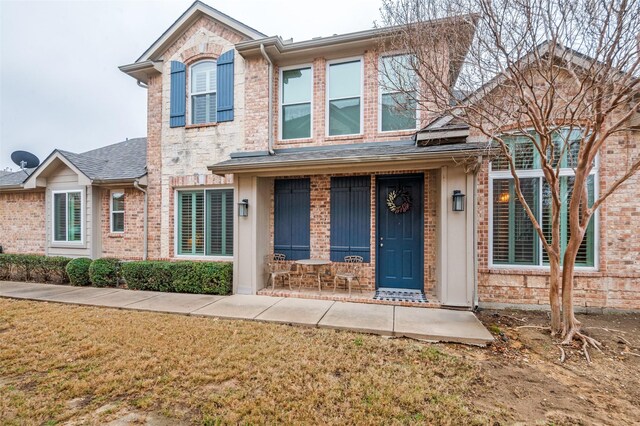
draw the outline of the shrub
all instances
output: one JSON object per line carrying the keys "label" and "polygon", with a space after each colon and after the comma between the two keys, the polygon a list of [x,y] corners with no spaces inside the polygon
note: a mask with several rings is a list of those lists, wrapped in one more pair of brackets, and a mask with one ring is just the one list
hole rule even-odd
{"label": "shrub", "polygon": [[120,262],[118,259],[108,258],[101,258],[93,261],[89,268],[89,276],[92,284],[98,287],[115,287],[119,285],[120,269]]}
{"label": "shrub", "polygon": [[178,292],[208,294],[226,295],[231,293],[232,277],[232,264],[219,262],[175,262],[173,270],[173,291]]}
{"label": "shrub", "polygon": [[129,289],[160,291],[226,295],[231,293],[232,287],[232,264],[220,262],[194,262],[139,261],[135,262],[127,262],[122,265],[122,274]]}
{"label": "shrub", "polygon": [[81,286],[86,286],[91,284],[90,276],[89,273],[90,267],[92,263],[91,259],[85,258],[76,258],[69,261],[66,266],[66,272],[69,279],[72,285]]}
{"label": "shrub", "polygon": [[66,266],[72,259],[64,257],[56,256],[52,256],[50,257],[46,256],[42,259],[41,271],[44,277],[45,281],[50,281],[60,283],[65,283],[69,282],[68,276],[66,272]]}
{"label": "shrub", "polygon": [[65,268],[70,259],[62,257],[50,257],[42,255],[24,254],[0,254],[0,279],[10,279],[18,281],[30,281],[34,280],[41,281],[52,281],[64,283],[68,281]]}
{"label": "shrub", "polygon": [[137,261],[133,262],[127,262],[122,264],[122,274],[128,288],[138,290],[165,291],[171,291],[172,283],[172,265],[170,262],[156,261]]}

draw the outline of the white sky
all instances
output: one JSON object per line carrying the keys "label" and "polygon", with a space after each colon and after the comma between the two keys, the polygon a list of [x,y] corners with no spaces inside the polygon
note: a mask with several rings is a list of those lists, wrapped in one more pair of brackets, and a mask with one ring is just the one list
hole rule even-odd
{"label": "white sky", "polygon": [[[0,170],[8,167],[17,169],[10,159],[11,152],[19,149],[34,152],[42,161],[55,147],[77,153],[146,134],[146,90],[138,87],[134,79],[119,71],[118,66],[134,62],[193,2],[188,0],[163,1],[149,0],[123,1],[18,1],[0,0]],[[268,35],[277,35],[297,41],[372,28],[374,20],[379,19],[379,0],[265,1],[251,0],[218,1],[206,0],[207,4]]]}

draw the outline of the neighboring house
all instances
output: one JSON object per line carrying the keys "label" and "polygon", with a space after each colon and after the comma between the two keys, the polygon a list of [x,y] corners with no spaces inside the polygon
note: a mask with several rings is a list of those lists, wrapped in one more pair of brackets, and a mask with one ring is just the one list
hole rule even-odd
{"label": "neighboring house", "polygon": [[107,256],[120,256],[130,258],[142,258],[144,193],[142,186],[146,186],[146,138],[138,138],[82,153],[55,150],[35,169],[26,170],[0,176],[0,242],[5,252],[40,253],[50,255],[98,257]]}
{"label": "neighboring house", "polygon": [[[197,1],[136,61],[120,68],[148,91],[148,136],[80,154],[55,151],[37,169],[0,176],[0,243],[7,252],[29,252],[78,256],[165,259],[227,260],[234,262],[234,293],[254,294],[265,288],[264,256],[273,253],[284,253],[287,259],[324,258],[340,263],[349,254],[365,258],[361,289],[395,288],[420,290],[442,305],[470,308],[478,304],[546,304],[546,269],[533,240],[531,261],[526,268],[515,264],[509,244],[515,235],[491,196],[508,190],[500,170],[489,169],[487,141],[474,138],[465,122],[437,120],[435,112],[419,109],[380,83],[378,68],[390,59],[379,53],[380,36],[393,29],[377,29],[298,42],[269,37]],[[640,237],[630,234],[627,213],[637,211],[637,184],[606,204],[621,203],[625,210],[607,207],[607,218],[602,212],[584,251],[584,267],[578,274],[577,302],[582,306],[640,308],[640,268],[634,264],[640,248]],[[474,28],[453,18],[447,23],[473,35]],[[496,238],[507,238],[506,251],[496,250]],[[453,63],[449,74],[454,85],[459,66]],[[248,215],[239,216],[239,204],[247,203]],[[454,208],[454,194],[463,209]],[[594,183],[607,172],[598,170]]]}

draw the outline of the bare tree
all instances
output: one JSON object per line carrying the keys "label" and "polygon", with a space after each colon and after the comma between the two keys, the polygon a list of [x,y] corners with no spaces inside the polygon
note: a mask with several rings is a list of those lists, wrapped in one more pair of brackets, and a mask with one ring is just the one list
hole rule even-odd
{"label": "bare tree", "polygon": [[[589,177],[596,163],[598,154],[608,149],[633,149],[635,142],[627,140],[628,146],[621,146],[620,136],[637,129],[640,100],[638,37],[640,33],[640,0],[383,0],[381,25],[397,29],[381,38],[381,49],[390,52],[407,52],[410,58],[381,66],[382,80],[437,116],[461,119],[471,127],[472,132],[481,135],[499,147],[501,161],[508,165],[519,202],[531,221],[546,253],[550,269],[551,331],[566,344],[578,338],[586,345],[600,346],[598,342],[582,333],[575,317],[573,295],[576,258],[593,215],[604,202],[640,168],[639,154],[628,156],[626,164],[610,164],[617,172],[613,181],[601,185],[597,197],[589,199]],[[536,152],[551,201],[549,223],[543,227],[538,216],[523,194],[521,180],[516,172],[519,164]],[[569,238],[563,253],[560,245],[561,205],[568,204]],[[561,191],[561,163],[573,169],[572,190],[568,196]],[[513,143],[514,133],[526,143]],[[455,102],[461,92],[467,95],[464,100]],[[457,76],[451,69],[462,69]]]}

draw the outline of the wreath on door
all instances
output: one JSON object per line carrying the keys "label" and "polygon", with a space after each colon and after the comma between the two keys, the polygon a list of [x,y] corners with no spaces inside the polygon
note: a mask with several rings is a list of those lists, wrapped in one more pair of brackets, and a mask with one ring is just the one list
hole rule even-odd
{"label": "wreath on door", "polygon": [[387,204],[389,211],[395,214],[400,214],[408,212],[411,208],[412,204],[412,199],[410,194],[407,190],[403,188],[393,190],[389,191],[387,198]]}

